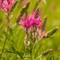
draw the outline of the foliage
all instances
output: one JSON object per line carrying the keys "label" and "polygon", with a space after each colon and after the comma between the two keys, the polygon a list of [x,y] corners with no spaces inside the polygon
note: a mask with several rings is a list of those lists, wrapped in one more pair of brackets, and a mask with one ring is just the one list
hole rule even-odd
{"label": "foliage", "polygon": [[[8,23],[7,18],[7,16],[8,14],[0,8],[0,59],[3,60],[60,60],[60,27],[59,29],[60,23],[60,16],[59,18],[60,14],[60,9],[59,5],[60,6],[59,2],[60,2],[59,0],[46,0],[46,2],[43,0],[38,4],[40,8],[40,15],[43,21],[45,20],[44,17],[47,16],[47,20],[45,29],[46,30],[44,31],[49,33],[46,33],[49,35],[48,37],[50,38],[46,38],[46,37],[41,40],[40,41],[40,37],[37,42],[33,43],[35,42],[31,43],[35,45],[31,45],[31,49],[30,46],[27,50],[24,44],[24,38],[26,35],[26,34],[23,28],[17,24],[16,18],[18,15],[18,13],[22,13],[23,15],[25,7],[27,6],[23,5],[25,6],[22,5],[22,0],[18,0],[20,1],[15,0],[18,1],[14,4],[16,5],[13,5],[11,11],[10,9],[10,14],[12,17],[10,21],[10,23]],[[28,10],[28,14],[32,13],[31,12],[35,7],[37,0],[30,0],[30,4],[27,10]],[[51,33],[52,31],[49,32],[48,31],[52,29],[55,31],[56,30],[54,30],[56,26],[58,27],[58,31],[55,33],[56,32],[52,32],[56,34],[53,34],[51,37],[50,35],[53,33]],[[23,9],[23,13],[22,11]]]}

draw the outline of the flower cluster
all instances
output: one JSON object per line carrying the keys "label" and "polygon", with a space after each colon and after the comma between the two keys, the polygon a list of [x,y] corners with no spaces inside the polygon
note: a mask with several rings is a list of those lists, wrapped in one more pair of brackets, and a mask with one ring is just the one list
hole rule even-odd
{"label": "flower cluster", "polygon": [[3,0],[1,6],[3,10],[8,11],[10,10],[11,3],[12,5],[14,2],[14,0]]}
{"label": "flower cluster", "polygon": [[42,21],[39,15],[37,18],[35,17],[36,13],[34,12],[32,13],[31,14],[31,15],[27,17],[25,14],[23,15],[22,19],[19,23],[20,25],[26,28],[30,28],[31,26],[35,26],[39,28],[40,26],[40,22]]}

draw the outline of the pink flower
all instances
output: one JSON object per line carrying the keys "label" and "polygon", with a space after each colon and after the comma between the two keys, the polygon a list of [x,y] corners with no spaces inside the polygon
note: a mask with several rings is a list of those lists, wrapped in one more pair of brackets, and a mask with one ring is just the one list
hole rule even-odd
{"label": "pink flower", "polygon": [[1,8],[2,1],[3,0],[0,0],[0,6]]}
{"label": "pink flower", "polygon": [[45,31],[44,31],[40,29],[38,32],[39,37],[42,38],[45,36]]}
{"label": "pink flower", "polygon": [[12,5],[14,2],[14,0],[3,0],[2,3],[1,7],[2,7],[3,10],[8,11],[10,10],[11,3]]}
{"label": "pink flower", "polygon": [[45,31],[46,21],[46,17],[45,19],[42,23],[38,32],[39,37],[42,38],[46,35]]}
{"label": "pink flower", "polygon": [[22,0],[22,6],[26,5],[26,3],[27,3],[31,0]]}
{"label": "pink flower", "polygon": [[8,0],[8,4],[13,4],[14,2],[14,0]]}
{"label": "pink flower", "polygon": [[35,16],[35,12],[34,12],[32,13],[31,14],[31,15],[25,19],[23,18],[27,17],[25,15],[23,16],[21,21],[19,23],[20,25],[26,28],[30,28],[31,26],[35,26],[39,28],[40,26],[40,22],[42,21],[39,15],[36,19]]}

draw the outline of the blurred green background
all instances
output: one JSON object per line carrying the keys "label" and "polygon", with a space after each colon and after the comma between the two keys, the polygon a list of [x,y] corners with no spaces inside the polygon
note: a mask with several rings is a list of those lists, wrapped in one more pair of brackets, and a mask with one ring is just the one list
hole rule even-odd
{"label": "blurred green background", "polygon": [[[59,56],[60,58],[60,0],[46,0],[46,4],[43,2],[42,1],[39,3],[40,9],[41,13],[40,11],[40,15],[42,19],[43,20],[44,20],[44,16],[46,16],[47,14],[48,17],[45,30],[46,30],[46,32],[52,29],[57,26],[59,28],[57,32],[52,36],[49,38],[45,39],[41,42],[38,44],[42,43],[41,44],[44,48],[45,50],[51,48],[53,49],[53,52],[52,52],[54,56],[60,59]],[[5,48],[8,50],[11,50],[11,46],[14,46],[14,49],[18,50],[20,52],[22,49],[24,44],[23,43],[24,38],[25,34],[24,30],[23,29],[23,28],[18,25],[16,25],[16,18],[19,12],[23,6],[23,3],[21,3],[17,4],[17,5],[12,13],[11,13],[13,16],[11,20],[11,29],[13,29],[9,31],[9,33],[6,46]],[[6,33],[3,31],[5,31],[6,23],[6,19],[5,14],[7,13],[0,8],[0,54],[4,43],[4,41],[6,38],[5,37]],[[30,0],[30,7],[29,5],[28,13],[29,13],[33,10],[36,3],[36,0]],[[12,54],[5,53],[7,54],[3,54],[3,57],[6,57],[6,60],[7,60],[8,57],[9,55],[11,59],[9,60],[13,60],[15,56],[14,54],[10,55]],[[28,0],[24,1],[27,2],[28,2]],[[36,47],[35,49],[37,49]],[[8,56],[7,55],[8,54]]]}

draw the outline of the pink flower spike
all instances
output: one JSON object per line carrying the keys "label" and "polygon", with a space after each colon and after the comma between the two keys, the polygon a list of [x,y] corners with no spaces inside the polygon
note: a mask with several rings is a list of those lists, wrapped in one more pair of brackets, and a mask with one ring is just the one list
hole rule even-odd
{"label": "pink flower spike", "polygon": [[3,10],[8,11],[10,10],[11,6],[12,3],[13,5],[14,1],[15,0],[2,0],[2,2],[1,6]]}
{"label": "pink flower spike", "polygon": [[[30,16],[29,17],[25,17],[23,14],[22,19],[19,24],[25,28],[30,28],[31,26],[35,26],[39,28],[40,26],[40,22],[42,21],[40,17],[35,18],[35,12],[32,12]],[[25,18],[26,18],[26,19],[25,20]]]}
{"label": "pink flower spike", "polygon": [[6,11],[9,11],[10,10],[10,6],[9,5],[7,6],[3,4],[2,5],[2,9]]}

